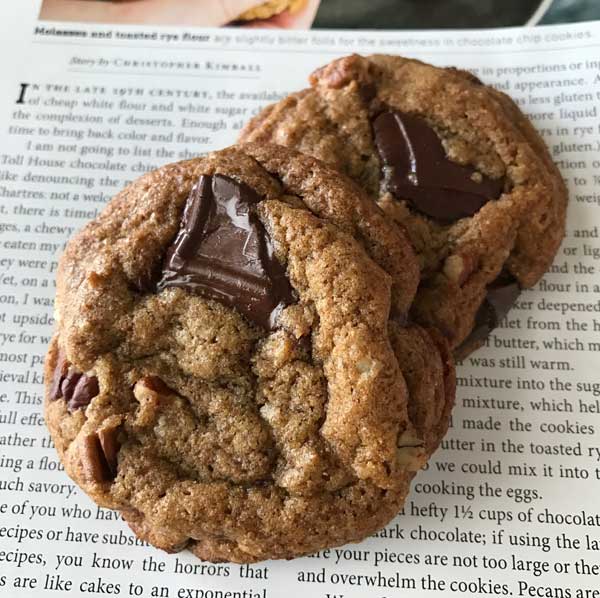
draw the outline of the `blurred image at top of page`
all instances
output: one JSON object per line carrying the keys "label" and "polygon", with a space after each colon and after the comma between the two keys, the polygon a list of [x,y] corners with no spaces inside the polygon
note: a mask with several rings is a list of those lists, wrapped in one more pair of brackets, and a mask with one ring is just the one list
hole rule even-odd
{"label": "blurred image at top of page", "polygon": [[600,2],[596,0],[476,0],[358,0],[43,0],[39,17],[43,20],[87,22],[116,24],[162,25],[200,27],[220,27],[227,26],[261,28],[307,29],[443,29],[488,28],[600,19]]}
{"label": "blurred image at top of page", "polygon": [[217,27],[233,25],[248,27],[262,27],[296,29],[307,29],[311,27],[321,0],[318,0],[153,0],[44,0],[39,14],[40,20],[89,22],[113,24],[174,25],[202,27]]}
{"label": "blurred image at top of page", "polygon": [[434,29],[517,26],[525,24],[540,4],[541,0],[354,0],[323,0],[320,7],[313,27],[329,29]]}

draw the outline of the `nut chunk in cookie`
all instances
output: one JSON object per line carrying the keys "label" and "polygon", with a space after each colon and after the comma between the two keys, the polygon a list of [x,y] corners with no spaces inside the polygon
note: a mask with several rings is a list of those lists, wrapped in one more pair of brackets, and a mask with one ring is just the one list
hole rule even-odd
{"label": "nut chunk in cookie", "polygon": [[[464,356],[479,346],[507,312],[520,289],[533,286],[549,267],[564,235],[567,198],[566,187],[540,136],[509,96],[487,86],[471,74],[454,68],[437,68],[418,61],[395,56],[376,55],[367,57],[355,55],[338,59],[314,72],[310,78],[311,88],[293,94],[263,110],[247,124],[241,134],[240,141],[282,144],[316,157],[339,169],[359,183],[391,218],[405,227],[417,252],[421,269],[421,283],[412,311],[413,319],[438,329],[446,336],[457,356]],[[503,288],[501,310],[495,299]]]}
{"label": "nut chunk in cookie", "polygon": [[59,265],[56,304],[58,327],[46,360],[46,420],[66,471],[98,504],[119,510],[138,536],[167,551],[188,549],[204,560],[243,562],[293,557],[368,536],[397,514],[407,494],[410,480],[437,446],[446,429],[454,394],[454,369],[444,341],[436,333],[405,322],[419,281],[417,261],[405,236],[354,183],[314,159],[278,146],[245,145],[164,167],[142,177],[118,194],[99,216],[70,241]]}

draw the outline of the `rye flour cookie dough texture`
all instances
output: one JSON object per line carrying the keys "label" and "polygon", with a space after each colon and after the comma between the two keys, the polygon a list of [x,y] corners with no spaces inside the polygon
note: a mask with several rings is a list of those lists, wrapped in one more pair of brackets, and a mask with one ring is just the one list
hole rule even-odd
{"label": "rye flour cookie dough texture", "polygon": [[378,55],[367,57],[354,55],[335,61],[313,73],[310,79],[311,87],[272,105],[249,122],[241,136],[241,141],[270,142],[292,147],[331,164],[358,182],[391,218],[405,226],[419,256],[422,280],[411,315],[418,321],[437,327],[449,340],[456,354],[463,357],[478,346],[506,314],[521,289],[533,286],[549,266],[564,235],[567,194],[564,183],[539,135],[510,97],[485,85],[471,74],[452,68],[443,69],[400,57]]}
{"label": "rye flour cookie dough texture", "polygon": [[387,523],[401,509],[411,479],[445,434],[454,395],[454,369],[445,340],[437,332],[409,323],[406,316],[418,283],[417,261],[406,237],[354,183],[314,159],[280,147],[250,144],[167,166],[143,176],[116,196],[101,214],[70,241],[59,265],[56,304],[57,329],[46,358],[45,418],[66,472],[97,504],[119,510],[138,536],[167,551],[188,549],[204,560],[250,562],[271,558],[289,558],[350,541],[358,541]]}

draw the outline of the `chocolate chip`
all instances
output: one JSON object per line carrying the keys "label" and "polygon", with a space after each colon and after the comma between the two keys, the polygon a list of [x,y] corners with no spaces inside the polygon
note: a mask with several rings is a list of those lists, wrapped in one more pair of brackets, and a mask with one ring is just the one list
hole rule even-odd
{"label": "chocolate chip", "polygon": [[96,376],[88,376],[82,373],[69,369],[70,364],[66,359],[64,353],[60,350],[54,373],[50,393],[50,400],[54,401],[62,398],[66,401],[69,411],[74,411],[80,408],[87,407],[93,398],[99,394],[99,385]]}
{"label": "chocolate chip", "polygon": [[251,321],[266,329],[273,329],[278,315],[283,308],[294,301],[293,293],[283,266],[274,255],[273,246],[264,227],[257,216],[255,208],[260,198],[252,188],[219,174],[211,176],[202,176],[193,189],[187,201],[179,233],[167,252],[161,281],[158,286],[159,290],[169,287],[181,287],[234,308]]}
{"label": "chocolate chip", "polygon": [[99,436],[96,432],[87,436],[82,443],[82,449],[81,462],[84,476],[88,481],[101,483],[110,481],[114,478],[105,454],[103,450]]}
{"label": "chocolate chip", "polygon": [[476,315],[473,329],[467,339],[464,341],[463,346],[467,346],[479,343],[485,339],[490,333],[502,321],[517,298],[521,290],[517,281],[509,274],[504,272],[493,282],[487,288],[487,294]]}
{"label": "chocolate chip", "polygon": [[385,111],[372,121],[375,141],[383,166],[384,186],[398,198],[408,200],[415,209],[433,218],[446,222],[451,222],[474,214],[491,199],[497,199],[502,193],[505,180],[488,178],[471,167],[458,164],[448,159],[442,144],[434,130],[420,117],[398,112]]}

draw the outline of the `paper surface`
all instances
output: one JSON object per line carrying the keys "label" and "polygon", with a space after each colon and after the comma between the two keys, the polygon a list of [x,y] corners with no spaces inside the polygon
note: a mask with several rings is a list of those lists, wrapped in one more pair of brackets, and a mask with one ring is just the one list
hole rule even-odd
{"label": "paper surface", "polygon": [[[277,32],[95,26],[36,22],[34,7],[0,8],[5,50],[0,56],[3,79],[0,114],[0,596],[155,596],[199,598],[314,597],[364,598],[474,596],[600,597],[600,438],[600,134],[600,24],[475,32]],[[550,271],[534,290],[526,290],[488,344],[458,368],[459,385],[452,429],[427,468],[416,476],[404,512],[376,537],[306,558],[248,566],[203,563],[185,552],[170,556],[138,542],[117,514],[96,507],[63,473],[42,420],[42,360],[51,333],[55,267],[65,241],[127,183],[151,168],[233,143],[242,124],[264,105],[305,86],[308,74],[317,66],[346,53],[401,53],[434,63],[469,69],[514,97],[544,137],[571,190],[567,236]]]}

